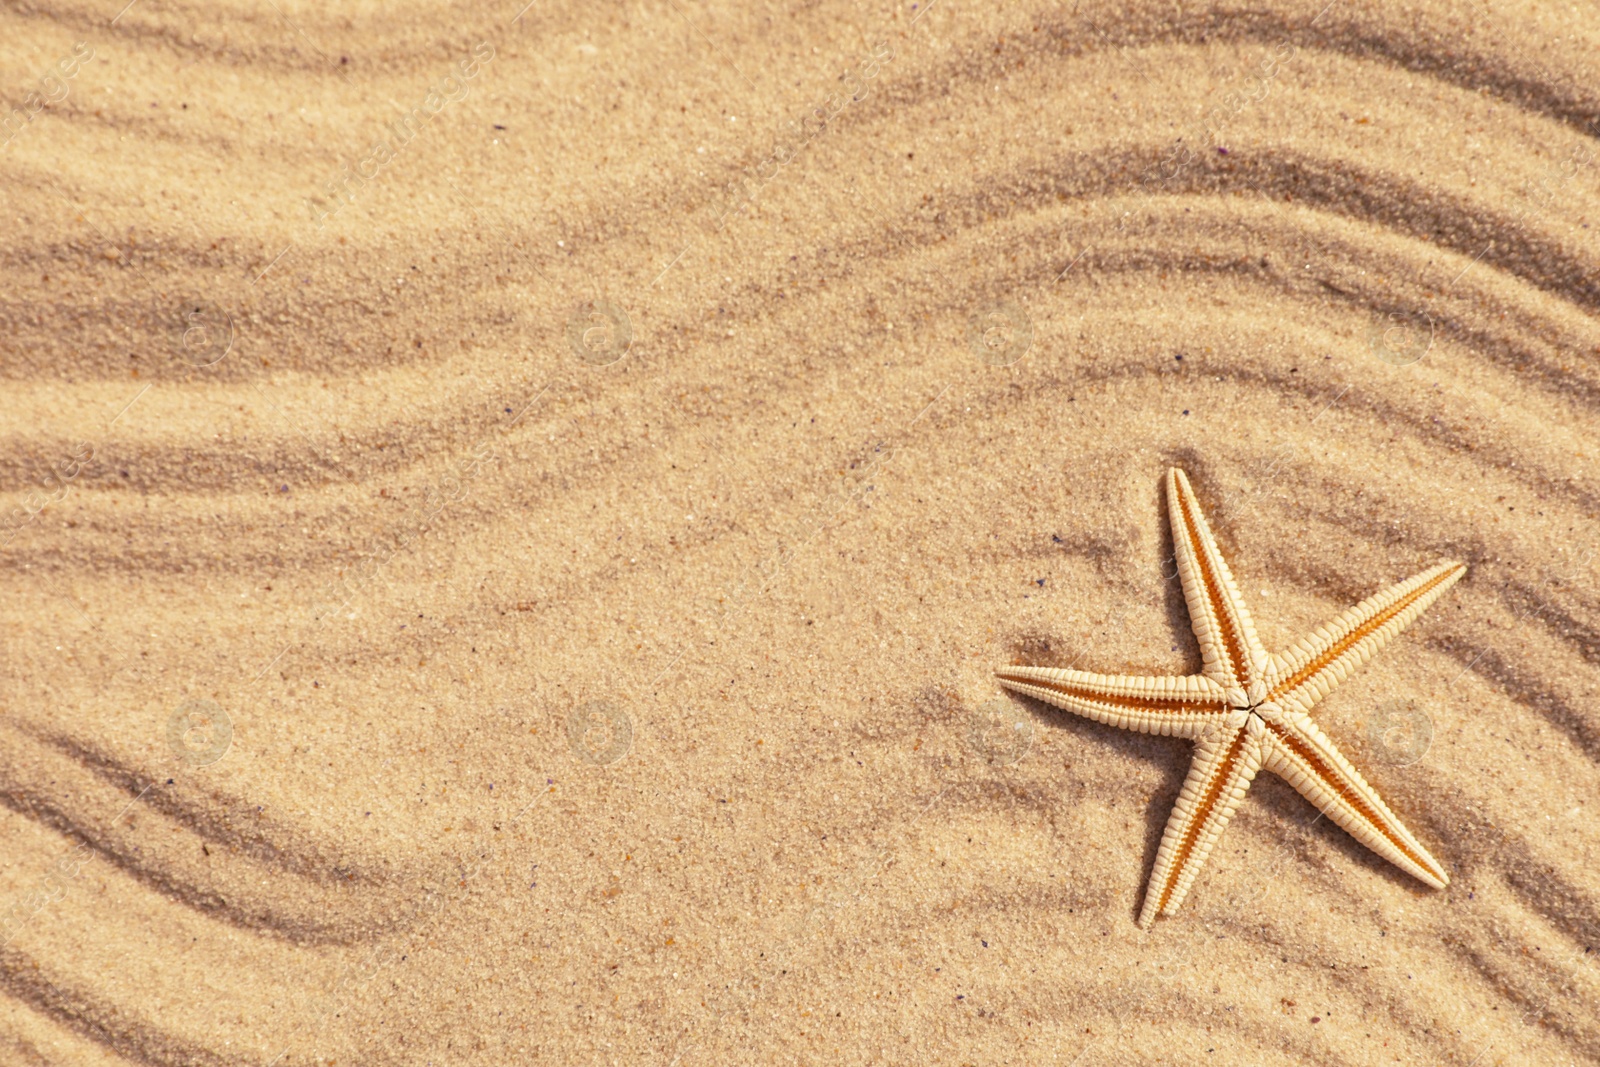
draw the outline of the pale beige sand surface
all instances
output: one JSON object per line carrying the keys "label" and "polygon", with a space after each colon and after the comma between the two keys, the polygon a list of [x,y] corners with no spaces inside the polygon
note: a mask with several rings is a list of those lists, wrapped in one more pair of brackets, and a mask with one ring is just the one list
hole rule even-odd
{"label": "pale beige sand surface", "polygon": [[[0,629],[0,1064],[952,1063],[1571,1064],[1600,1062],[1600,556],[1600,274],[1600,15],[1584,4],[1074,5],[420,4],[112,2],[9,6],[2,16],[4,242],[0,247]],[[1109,729],[1000,692],[991,671],[1011,661],[1138,673],[1192,673],[1200,658],[1173,570],[1160,481],[1172,464],[1188,470],[1270,649],[1440,558],[1466,561],[1468,577],[1318,709],[1318,721],[1452,875],[1434,892],[1368,853],[1275,777],[1260,777],[1180,912],[1143,931],[1133,921],[1191,746]]]}

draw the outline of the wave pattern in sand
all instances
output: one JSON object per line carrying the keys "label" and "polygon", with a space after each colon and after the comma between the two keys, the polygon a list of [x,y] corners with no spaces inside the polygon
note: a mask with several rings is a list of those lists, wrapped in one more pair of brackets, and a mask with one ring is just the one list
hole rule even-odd
{"label": "wave pattern in sand", "polygon": [[[7,239],[0,254],[0,500],[5,516],[0,1058],[19,1063],[605,1062],[844,1061],[1579,1063],[1600,1058],[1595,798],[1599,781],[1596,412],[1600,399],[1596,26],[1575,11],[1436,4],[1401,16],[1354,4],[1238,8],[721,6],[210,6],[8,10]],[[1174,463],[1191,473],[1272,646],[1441,557],[1468,562],[1469,578],[1327,704],[1322,723],[1452,874],[1448,892],[1426,891],[1362,850],[1278,782],[1259,782],[1179,915],[1143,933],[1132,922],[1187,752],[998,697],[990,671],[1011,660],[1141,672],[1192,671],[1199,662],[1173,572],[1158,483]],[[1382,715],[1414,730],[1395,748]]]}

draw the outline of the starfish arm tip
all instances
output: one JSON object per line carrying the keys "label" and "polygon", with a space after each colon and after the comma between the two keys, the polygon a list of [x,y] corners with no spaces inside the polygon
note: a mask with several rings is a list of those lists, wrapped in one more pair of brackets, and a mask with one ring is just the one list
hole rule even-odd
{"label": "starfish arm tip", "polygon": [[[1306,714],[1353,671],[1407,627],[1469,569],[1465,563],[1450,559],[1376,594],[1322,626],[1284,653],[1270,656],[1261,645],[1247,609],[1184,470],[1169,465],[1165,486],[1178,574],[1205,664],[1198,676],[1151,678],[1013,665],[996,669],[995,676],[1002,687],[1105,724],[1143,732],[1186,737],[1199,742],[1188,779],[1170,816],[1136,923],[1144,931],[1179,910],[1215,843],[1259,769],[1279,775],[1362,844],[1432,888],[1444,890],[1451,878]],[[1243,717],[1259,709],[1260,722]]]}

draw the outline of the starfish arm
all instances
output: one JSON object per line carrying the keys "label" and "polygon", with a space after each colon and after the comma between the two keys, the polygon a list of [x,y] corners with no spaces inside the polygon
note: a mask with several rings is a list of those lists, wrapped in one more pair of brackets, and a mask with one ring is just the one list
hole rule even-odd
{"label": "starfish arm", "polygon": [[1374,595],[1319,628],[1284,653],[1269,658],[1267,674],[1268,698],[1290,711],[1308,711],[1342,681],[1413,622],[1467,571],[1463,564],[1447,561]]}
{"label": "starfish arm", "polygon": [[1262,736],[1254,723],[1234,725],[1232,720],[1204,735],[1196,745],[1191,767],[1165,829],[1139,919],[1140,926],[1148,926],[1158,915],[1174,913],[1183,901],[1215,843],[1245,795],[1262,763]]}
{"label": "starfish arm", "polygon": [[1265,720],[1266,733],[1263,767],[1278,775],[1363,845],[1428,885],[1442,889],[1448,884],[1449,876],[1309,717],[1287,712]]}
{"label": "starfish arm", "polygon": [[1202,653],[1205,674],[1224,687],[1246,691],[1263,678],[1268,658],[1258,639],[1249,612],[1216,543],[1187,478],[1183,471],[1173,467],[1168,474],[1167,495],[1177,566],[1194,631]]}
{"label": "starfish arm", "polygon": [[1000,683],[1010,689],[1102,723],[1142,733],[1195,738],[1225,718],[1229,710],[1223,689],[1204,676],[1145,677],[1110,675],[1053,668],[1013,666],[995,672]]}

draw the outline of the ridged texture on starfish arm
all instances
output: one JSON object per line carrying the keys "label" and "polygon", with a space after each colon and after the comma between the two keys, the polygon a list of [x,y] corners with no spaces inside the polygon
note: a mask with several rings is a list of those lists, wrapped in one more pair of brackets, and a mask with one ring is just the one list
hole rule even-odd
{"label": "ridged texture on starfish arm", "polygon": [[1228,707],[1223,688],[1204,676],[1150,677],[1107,675],[1071,670],[1035,667],[1010,667],[997,672],[998,680],[1007,687],[1095,721],[1138,732],[1195,739],[1227,717]]}
{"label": "ridged texture on starfish arm", "polygon": [[1198,740],[1191,767],[1163,834],[1138,923],[1148,925],[1158,914],[1174,912],[1182,903],[1216,841],[1238,807],[1262,763],[1262,744],[1256,733],[1241,726],[1221,725]]}
{"label": "ridged texture on starfish arm", "polygon": [[1266,722],[1265,768],[1288,781],[1296,790],[1363,845],[1429,885],[1442,889],[1450,882],[1447,873],[1390,810],[1374,789],[1370,786],[1309,717],[1291,713]]}
{"label": "ridged texture on starfish arm", "polygon": [[1269,698],[1289,710],[1307,711],[1415,620],[1467,571],[1464,565],[1452,561],[1438,564],[1369,598],[1320,627],[1285,652],[1271,657],[1268,672]]}
{"label": "ridged texture on starfish arm", "polygon": [[1013,666],[996,672],[1003,686],[1102,723],[1145,733],[1192,738],[1196,743],[1191,769],[1164,832],[1139,920],[1142,925],[1178,909],[1257,772],[1264,768],[1278,774],[1354,838],[1407,873],[1438,889],[1449,884],[1446,872],[1306,714],[1352,672],[1408,626],[1467,571],[1463,564],[1443,562],[1360,603],[1279,655],[1269,656],[1261,645],[1246,607],[1184,472],[1172,468],[1166,486],[1178,571],[1204,664],[1200,675],[1156,677],[1109,675],[1041,667]]}
{"label": "ridged texture on starfish arm", "polygon": [[1206,674],[1224,686],[1246,690],[1264,674],[1268,658],[1257,637],[1252,620],[1238,588],[1220,552],[1185,474],[1176,468],[1169,470],[1167,493],[1177,567],[1191,617],[1191,624],[1199,644]]}

